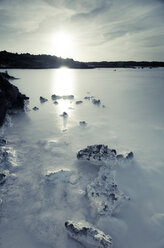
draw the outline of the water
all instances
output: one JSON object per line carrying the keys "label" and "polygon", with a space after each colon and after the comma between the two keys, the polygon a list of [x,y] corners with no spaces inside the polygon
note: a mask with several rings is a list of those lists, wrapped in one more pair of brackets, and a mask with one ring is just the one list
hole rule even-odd
{"label": "water", "polygon": [[[2,130],[8,142],[7,146],[12,148],[16,155],[11,159],[15,164],[11,171],[11,175],[1,189],[3,204],[1,205],[0,242],[2,248],[37,247],[53,247],[57,248],[74,247],[81,247],[78,243],[68,238],[62,223],[69,218],[84,219],[89,220],[102,230],[113,237],[114,248],[123,247],[160,248],[164,247],[163,231],[164,223],[164,212],[163,208],[164,198],[162,191],[164,184],[163,180],[164,172],[164,155],[163,151],[164,139],[164,100],[163,96],[164,88],[163,80],[164,72],[162,68],[148,69],[119,69],[115,71],[111,69],[77,70],[61,68],[63,69],[39,70],[8,70],[9,74],[21,79],[11,82],[18,87],[20,91],[30,97],[30,103],[28,107],[31,111],[12,116],[12,125]],[[53,186],[49,187],[45,186],[45,176],[48,172],[62,169],[71,170],[85,177],[94,177],[96,172],[86,164],[82,169],[77,162],[76,153],[81,149],[92,144],[106,144],[111,148],[115,148],[118,152],[133,151],[136,159],[132,162],[117,168],[116,179],[121,190],[130,196],[131,201],[121,207],[119,214],[115,217],[101,218],[95,222],[89,215],[88,206],[83,197],[75,194],[79,190],[63,184],[58,186],[58,190]],[[75,100],[59,100],[57,105],[53,104],[51,94],[64,95],[75,95]],[[84,96],[93,96],[101,101],[101,105],[97,106],[88,100],[84,100]],[[79,121],[87,121],[87,127],[79,126]],[[40,103],[39,96],[47,98],[48,102]],[[60,117],[64,110],[68,114],[68,118]],[[63,194],[66,190],[69,197],[65,199]],[[83,100],[82,104],[76,105],[77,100]],[[39,107],[38,111],[31,110],[35,106]]]}

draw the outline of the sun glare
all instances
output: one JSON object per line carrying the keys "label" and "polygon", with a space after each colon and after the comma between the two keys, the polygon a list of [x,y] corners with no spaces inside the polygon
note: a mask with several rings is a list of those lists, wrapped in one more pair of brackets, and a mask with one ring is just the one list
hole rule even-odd
{"label": "sun glare", "polygon": [[73,57],[74,45],[73,36],[71,34],[64,32],[59,32],[54,35],[52,40],[54,53],[55,55],[65,58],[69,58],[67,57],[71,58]]}

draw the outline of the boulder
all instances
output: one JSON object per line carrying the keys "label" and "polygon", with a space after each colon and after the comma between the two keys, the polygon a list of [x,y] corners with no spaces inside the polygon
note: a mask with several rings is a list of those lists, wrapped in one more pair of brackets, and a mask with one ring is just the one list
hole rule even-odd
{"label": "boulder", "polygon": [[33,107],[34,112],[35,111],[39,110],[39,108],[35,106],[36,107]]}
{"label": "boulder", "polygon": [[40,102],[43,103],[47,102],[49,100],[45,98],[41,96],[40,96]]}
{"label": "boulder", "polygon": [[29,98],[19,92],[18,88],[10,83],[5,77],[3,73],[0,73],[0,125],[4,124],[3,123],[7,112],[12,111],[18,109],[24,110],[25,104],[25,100],[29,99]]}
{"label": "boulder", "polygon": [[96,105],[100,105],[101,103],[102,102],[98,99],[94,99],[96,98],[92,99],[92,103]]}
{"label": "boulder", "polygon": [[100,169],[98,173],[98,177],[92,182],[87,186],[87,195],[90,201],[91,205],[92,208],[96,211],[96,215],[112,215],[125,200],[129,200],[130,198],[119,190],[118,186],[115,179],[115,173],[109,166],[105,165],[100,168]]}
{"label": "boulder", "polygon": [[80,126],[86,126],[87,124],[87,122],[83,121],[81,121],[79,122]]}
{"label": "boulder", "polygon": [[63,112],[60,116],[64,117],[64,118],[68,117],[68,114],[65,112]]}
{"label": "boulder", "polygon": [[112,239],[110,235],[106,235],[105,233],[86,222],[80,221],[81,222],[77,222],[69,220],[70,221],[65,222],[65,227],[70,237],[74,239],[83,245],[84,247],[89,248],[108,248],[112,247]]}
{"label": "boulder", "polygon": [[77,105],[83,103],[83,101],[79,100],[81,101],[76,101],[76,103]]}
{"label": "boulder", "polygon": [[81,160],[87,160],[95,163],[99,163],[102,164],[102,162],[106,162],[115,161],[116,159],[116,151],[112,149],[109,149],[108,146],[102,145],[104,144],[98,144],[100,145],[96,145],[88,146],[82,150],[80,150],[77,154],[77,158]]}

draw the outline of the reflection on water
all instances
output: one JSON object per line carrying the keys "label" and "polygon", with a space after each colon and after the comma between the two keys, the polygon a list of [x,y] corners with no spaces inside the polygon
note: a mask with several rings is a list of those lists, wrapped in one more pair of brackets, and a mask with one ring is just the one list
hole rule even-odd
{"label": "reflection on water", "polygon": [[73,93],[74,91],[74,75],[75,71],[74,70],[63,67],[62,68],[55,70],[54,69],[53,76],[53,80],[54,78],[52,85],[52,91],[57,95],[68,95]]}
{"label": "reflection on water", "polygon": [[[75,72],[74,70],[63,67],[59,69],[54,71],[53,75],[52,88],[52,93],[60,96],[67,95],[74,95],[75,88],[75,84],[74,80]],[[59,104],[56,106],[56,110],[57,110],[59,115],[60,115],[64,112],[66,112],[68,115],[68,119],[71,115],[71,110],[73,102],[73,100],[63,99],[59,99],[57,100]],[[65,118],[61,117],[61,121],[63,126],[63,130],[67,128],[67,118]]]}

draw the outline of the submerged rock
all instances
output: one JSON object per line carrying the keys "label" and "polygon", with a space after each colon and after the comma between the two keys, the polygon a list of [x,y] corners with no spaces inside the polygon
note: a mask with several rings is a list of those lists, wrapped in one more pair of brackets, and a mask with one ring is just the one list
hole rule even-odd
{"label": "submerged rock", "polygon": [[47,102],[49,100],[45,98],[41,96],[40,96],[40,102],[43,103]]}
{"label": "submerged rock", "polygon": [[101,103],[102,102],[98,99],[94,99],[93,98],[92,103],[96,105],[100,105]]}
{"label": "submerged rock", "polygon": [[39,110],[39,108],[35,106],[36,107],[33,107],[34,112],[35,111]]}
{"label": "submerged rock", "polygon": [[87,195],[90,201],[91,205],[91,207],[95,209],[97,214],[100,215],[112,215],[121,204],[123,202],[128,199],[129,200],[130,198],[120,191],[115,180],[115,171],[111,170],[109,166],[105,165],[101,167],[99,171],[98,176],[91,184],[87,186]]}
{"label": "submerged rock", "polygon": [[71,238],[72,238],[81,243],[84,247],[89,248],[93,247],[98,248],[108,248],[112,247],[112,239],[110,235],[106,235],[105,233],[89,224],[90,223],[84,222],[84,223],[80,221],[81,222],[75,222],[70,220],[64,223],[67,231]]}
{"label": "submerged rock", "polygon": [[0,125],[2,125],[6,116],[7,112],[19,109],[24,110],[25,104],[25,100],[29,99],[29,98],[19,92],[18,88],[10,83],[6,78],[4,75],[4,73],[0,73]]}
{"label": "submerged rock", "polygon": [[100,145],[96,145],[88,146],[82,150],[81,150],[77,153],[77,157],[78,159],[87,160],[93,162],[100,163],[104,162],[115,161],[116,159],[116,151],[112,149],[109,149],[108,146],[102,145],[104,144],[98,144]]}
{"label": "submerged rock", "polygon": [[52,100],[64,99],[65,100],[70,100],[74,99],[74,95],[68,95],[58,96],[60,95],[53,94],[51,97]]}
{"label": "submerged rock", "polygon": [[68,117],[68,114],[66,112],[64,112],[59,116],[66,117],[64,118]]}
{"label": "submerged rock", "polygon": [[80,104],[84,102],[82,101],[76,101],[76,104]]}
{"label": "submerged rock", "polygon": [[87,124],[87,122],[83,121],[81,121],[79,122],[80,126],[86,126]]}
{"label": "submerged rock", "polygon": [[55,94],[54,93],[51,97],[52,101],[53,100],[61,99],[62,97]]}

